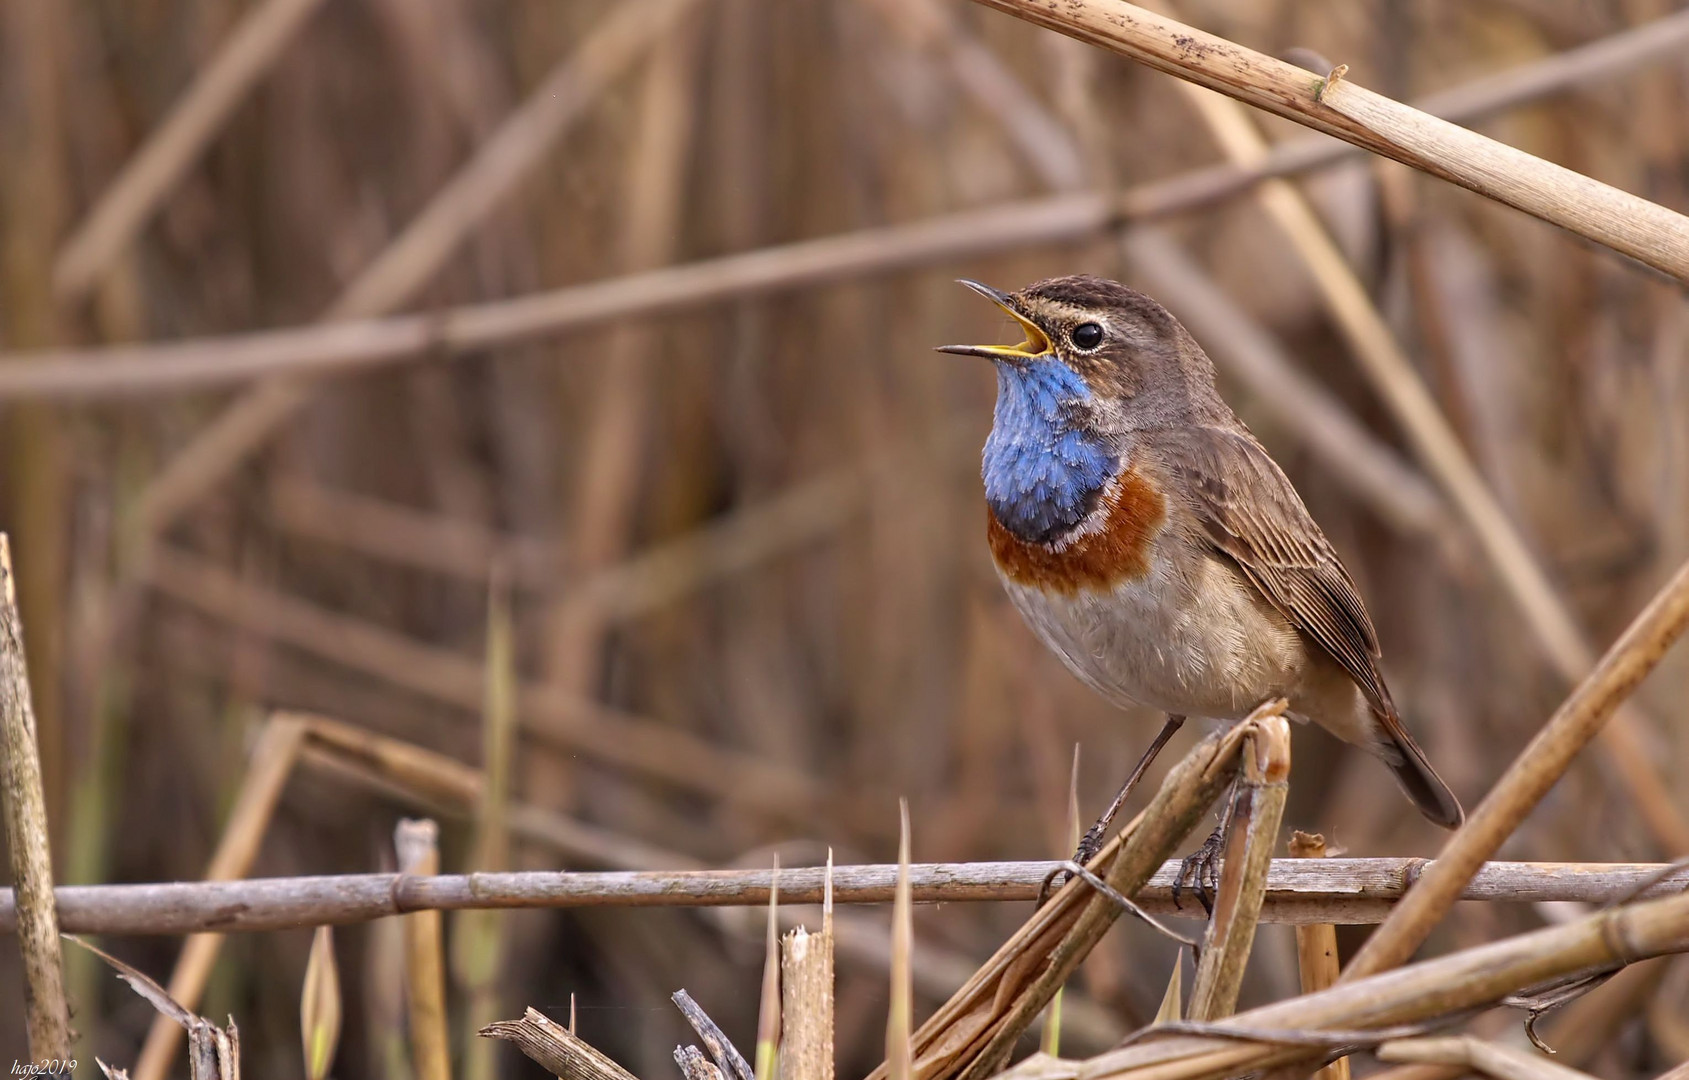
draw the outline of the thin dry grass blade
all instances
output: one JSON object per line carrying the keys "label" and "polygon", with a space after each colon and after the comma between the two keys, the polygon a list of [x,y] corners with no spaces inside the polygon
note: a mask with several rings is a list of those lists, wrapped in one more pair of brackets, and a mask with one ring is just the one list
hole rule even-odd
{"label": "thin dry grass blade", "polygon": [[1182,1019],[1182,955],[1175,958],[1169,980],[1156,1014],[1152,1023],[1157,1024],[1175,1023]]}
{"label": "thin dry grass blade", "polygon": [[[1066,848],[1058,853],[1058,857],[1066,858],[1069,852],[1077,850],[1081,834],[1080,813],[1078,792],[1080,761],[1080,745],[1076,742],[1073,753],[1068,794]],[[1040,1051],[1053,1057],[1059,1055],[1062,1003],[1065,987],[1057,991],[1046,1013],[1044,1032],[1040,1041]]]}
{"label": "thin dry grass blade", "polygon": [[886,1074],[889,1080],[913,1080],[912,962],[913,942],[912,900],[910,888],[910,824],[907,799],[900,799],[900,830],[898,872],[893,911],[890,1001],[886,1032]]}
{"label": "thin dry grass blade", "polygon": [[[504,871],[509,863],[508,796],[516,719],[517,673],[507,574],[499,567],[489,573],[487,632],[484,668],[487,674],[486,703],[483,712],[483,769],[471,871],[480,873]],[[499,988],[505,948],[502,916],[491,910],[463,911],[454,918],[451,959],[453,974],[466,995],[465,1014],[469,1024],[462,1068],[466,1080],[493,1080],[496,1068],[493,1043],[473,1036],[499,1017]]]}
{"label": "thin dry grass blade", "polygon": [[781,1036],[781,1003],[778,892],[779,864],[777,856],[773,864],[768,902],[765,942],[765,960],[759,1001],[755,1075],[757,1080],[775,1080],[779,1044]]}
{"label": "thin dry grass blade", "polygon": [[332,929],[323,925],[315,931],[307,962],[300,1007],[300,1019],[307,1080],[326,1080],[337,1049],[343,1011],[338,970],[334,954]]}

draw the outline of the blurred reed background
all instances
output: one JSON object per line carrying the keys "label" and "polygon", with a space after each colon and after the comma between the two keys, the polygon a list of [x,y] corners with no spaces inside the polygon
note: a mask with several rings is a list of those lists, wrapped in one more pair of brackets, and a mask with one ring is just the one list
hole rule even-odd
{"label": "blurred reed background", "polygon": [[[213,452],[215,480],[162,513],[155,478],[247,389],[0,403],[0,524],[15,540],[60,882],[148,881],[202,877],[241,779],[257,719],[277,705],[314,711],[481,765],[483,728],[490,599],[507,586],[521,734],[511,767],[511,797],[604,830],[613,850],[514,842],[510,866],[809,865],[893,858],[899,794],[909,797],[916,860],[1046,858],[1068,849],[1068,769],[1078,743],[1081,813],[1098,811],[1160,720],[1115,712],[1079,685],[1037,644],[1005,601],[986,557],[977,457],[996,388],[986,365],[931,353],[932,345],[1007,335],[1006,320],[950,280],[960,273],[1011,289],[1053,273],[1100,272],[1157,293],[1209,340],[1164,281],[1166,251],[1103,228],[1045,243],[594,324],[570,333],[272,392],[276,430],[250,455]],[[10,0],[0,8],[0,330],[6,350],[176,339],[457,305],[1050,194],[1126,188],[1225,160],[1189,97],[1172,79],[956,0],[430,0]],[[1689,550],[1689,306],[1680,287],[1512,211],[1388,163],[1354,158],[1299,180],[1471,455],[1593,642],[1606,644]],[[1362,375],[1301,260],[1246,194],[1167,219],[1170,240],[1223,290],[1230,327],[1257,325],[1329,393],[1396,470],[1368,489],[1310,428],[1330,416],[1236,379],[1237,363],[1211,341],[1230,399],[1285,467],[1356,576],[1379,626],[1392,687],[1439,768],[1470,806],[1558,703],[1567,685]],[[745,1047],[755,1029],[760,917],[736,911],[606,910],[501,916],[492,976],[454,973],[453,1016],[491,984],[502,1015],[578,1002],[580,1033],[643,1077],[665,1076],[685,1026],[666,998],[682,985]],[[1381,92],[1410,100],[1671,14],[1667,0],[1371,0],[1359,4],[1181,1],[1179,17],[1268,53],[1309,48]],[[1480,122],[1495,137],[1678,210],[1689,208],[1689,63],[1657,58]],[[284,790],[250,873],[277,875],[390,869],[395,819],[427,808],[306,762]],[[1433,855],[1440,837],[1398,799],[1381,769],[1316,731],[1298,731],[1288,822],[1353,855]],[[254,1075],[299,1075],[298,1000],[309,932],[231,937],[199,1012],[237,1018]],[[1649,860],[1665,854],[1601,759],[1591,755],[1509,843],[1506,859]],[[177,102],[222,76],[232,107],[160,187],[156,212],[66,270],[66,244]],[[1155,1016],[1174,949],[1137,925],[1122,925],[1083,969],[1064,1047],[1095,1046]],[[337,1075],[398,1077],[395,945],[379,927],[337,933],[347,1013]],[[1680,960],[1614,1009],[1583,1058],[1601,1076],[1647,1075],[1684,1037],[1689,971]],[[917,1018],[1025,917],[1022,906],[972,904],[916,912]],[[878,1063],[886,1008],[885,912],[862,909],[858,948],[840,947],[840,1075]],[[152,1010],[102,971],[72,959],[81,1052],[132,1062]],[[1679,650],[1639,695],[1648,756],[1687,813],[1689,659]],[[1264,928],[1244,1003],[1294,993],[1297,967],[1289,928]],[[1526,905],[1466,905],[1438,941],[1472,945],[1555,916]],[[24,1047],[16,951],[0,944],[0,1047]],[[463,810],[442,818],[442,866],[464,870],[480,851]],[[103,944],[162,979],[180,942],[147,937]],[[254,35],[250,90],[228,84],[225,51],[241,26]],[[1308,136],[1267,117],[1269,140]],[[498,1070],[530,1069],[501,1046]]]}

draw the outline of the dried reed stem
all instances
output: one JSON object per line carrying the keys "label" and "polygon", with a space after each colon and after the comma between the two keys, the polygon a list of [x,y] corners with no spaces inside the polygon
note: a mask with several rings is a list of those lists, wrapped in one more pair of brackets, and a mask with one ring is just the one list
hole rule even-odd
{"label": "dried reed stem", "polygon": [[1282,715],[1261,718],[1241,750],[1244,768],[1231,815],[1219,887],[1192,987],[1188,1016],[1195,1021],[1215,1020],[1234,1012],[1257,928],[1288,789],[1290,762],[1290,729]]}
{"label": "dried reed stem", "polygon": [[[480,351],[632,316],[666,312],[1031,247],[1085,240],[1129,222],[1193,210],[1236,195],[1269,177],[1294,175],[1340,162],[1355,151],[1329,139],[1309,138],[1280,143],[1258,166],[1209,166],[1114,194],[1067,194],[1027,200],[910,223],[785,245],[508,300],[449,309],[438,313],[154,344],[0,353],[0,400],[23,397],[91,398],[188,391],[284,374],[317,375],[353,372],[384,364]],[[1424,110],[1452,120],[1472,120],[1601,78],[1638,72],[1651,63],[1677,57],[1689,37],[1689,13],[1677,13],[1585,46],[1432,95],[1419,103]]]}
{"label": "dried reed stem", "polygon": [[562,1080],[635,1080],[632,1074],[572,1033],[530,1006],[520,1020],[494,1022],[479,1031],[482,1036],[510,1041],[525,1055]]}
{"label": "dried reed stem", "polygon": [[708,1015],[685,990],[681,989],[670,995],[673,1001],[704,1044],[711,1057],[719,1069],[732,1080],[755,1080],[755,1073],[743,1056]]}
{"label": "dried reed stem", "polygon": [[1086,41],[1463,186],[1614,249],[1689,284],[1689,218],[1367,90],[1347,79],[1332,80],[1120,0],[1072,0],[1056,7],[1036,0],[977,0],[984,5]]}
{"label": "dried reed stem", "polygon": [[[1014,1045],[1120,913],[1112,898],[1096,894],[1083,879],[1073,878],[1029,919],[914,1035],[915,1073],[924,1080],[985,1077],[999,1069]],[[1156,867],[1189,832],[1206,809],[1236,774],[1238,744],[1249,726],[1247,722],[1225,735],[1217,733],[1203,740],[1169,771],[1151,804],[1117,835],[1089,866],[1116,891],[1128,896],[1137,895]],[[882,1064],[869,1080],[886,1080],[888,1068]]]}
{"label": "dried reed stem", "polygon": [[[56,895],[60,921],[67,932],[98,934],[183,934],[203,931],[252,932],[366,921],[417,911],[484,908],[663,907],[759,906],[767,903],[772,879],[769,870],[692,870],[664,871],[529,871],[428,877],[382,873],[217,881],[58,887]],[[1393,907],[1437,863],[1415,858],[1274,860],[1268,872],[1262,921],[1299,925],[1326,922],[1355,925],[1382,922]],[[1663,864],[1543,863],[1487,863],[1462,890],[1460,899],[1516,903],[1555,902],[1609,903],[1621,899],[1668,867]],[[917,903],[1029,901],[1059,862],[914,864],[910,884]],[[895,897],[896,864],[835,867],[834,899],[839,904],[886,904]],[[789,906],[823,902],[826,868],[783,868],[779,887]],[[1170,860],[1157,868],[1134,898],[1146,912],[1177,916],[1170,894],[1179,863]],[[17,915],[11,889],[0,890],[0,931],[14,928]],[[1658,895],[1684,889],[1689,871],[1678,871],[1648,893]],[[513,813],[513,831],[550,847],[545,830],[523,831],[521,814]]]}
{"label": "dried reed stem", "polygon": [[[1295,931],[1301,992],[1305,994],[1321,991],[1335,984],[1340,976],[1340,965],[1335,925],[1330,924],[1297,925]],[[1290,855],[1294,858],[1324,859],[1328,856],[1324,836],[1295,831],[1289,844]],[[1348,1057],[1342,1057],[1325,1066],[1315,1074],[1315,1080],[1349,1080],[1351,1071]]]}
{"label": "dried reed stem", "polygon": [[819,933],[810,934],[801,926],[787,934],[782,941],[782,1036],[779,1061],[780,1080],[833,1080],[835,1067],[834,1050],[834,942],[832,880],[830,872],[824,884],[822,925]]}
{"label": "dried reed stem", "polygon": [[323,0],[267,0],[245,14],[163,121],[124,165],[59,251],[53,269],[53,286],[60,303],[73,304],[85,297],[134,240],[233,113],[301,31]]}
{"label": "dried reed stem", "polygon": [[1689,566],[1687,562],[1627,629],[1602,660],[1519,755],[1382,926],[1369,939],[1342,975],[1346,982],[1397,966],[1410,957],[1450,908],[1477,869],[1505,841],[1570,766],[1577,753],[1598,734],[1602,726],[1689,625]]}
{"label": "dried reed stem", "polygon": [[1444,1065],[1478,1073],[1496,1080],[1593,1080],[1589,1075],[1557,1063],[1527,1049],[1490,1042],[1468,1035],[1398,1039],[1380,1045],[1374,1053],[1383,1062]]}
{"label": "dried reed stem", "polygon": [[[407,1013],[412,1052],[412,1063],[418,1080],[450,1080],[450,1051],[445,996],[445,968],[442,920],[439,911],[423,910],[404,915],[404,953]],[[401,878],[439,874],[438,829],[434,821],[406,819],[396,826],[395,842]]]}
{"label": "dried reed stem", "polygon": [[0,531],[0,801],[15,890],[15,928],[22,960],[23,994],[30,1057],[37,1062],[69,1060],[71,1041],[57,913],[55,908],[49,830],[36,729],[9,537]]}
{"label": "dried reed stem", "polygon": [[[304,740],[304,724],[288,717],[273,717],[265,723],[253,747],[249,763],[216,850],[205,872],[205,882],[230,882],[244,877],[257,857],[258,851]],[[171,998],[190,1011],[197,1008],[221,948],[222,932],[196,934],[185,942],[167,988]],[[175,1054],[183,1028],[161,1016],[152,1024],[133,1072],[135,1080],[162,1080]],[[204,925],[215,927],[215,920]]]}
{"label": "dried reed stem", "polygon": [[[1022,1080],[1102,1080],[1128,1076],[1135,1080],[1196,1080],[1231,1076],[1318,1056],[1319,1048],[1272,1041],[1271,1033],[1355,1032],[1413,1023],[1491,1004],[1503,997],[1570,974],[1613,969],[1645,958],[1689,950],[1689,893],[1606,910],[1574,922],[1513,937],[1244,1012],[1214,1025],[1237,1033],[1237,1039],[1206,1035],[1178,1035],[1132,1044],[1081,1062],[1062,1061],[1015,1073]],[[1250,1032],[1266,1033],[1268,1038],[1251,1039]],[[1353,1040],[1337,1037],[1336,1045]]]}

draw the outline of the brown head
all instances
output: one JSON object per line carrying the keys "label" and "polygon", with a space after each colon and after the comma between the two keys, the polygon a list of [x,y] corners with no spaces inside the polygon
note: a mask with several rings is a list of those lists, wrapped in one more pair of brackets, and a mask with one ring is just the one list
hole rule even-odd
{"label": "brown head", "polygon": [[1023,368],[1041,359],[1054,359],[1076,374],[1090,394],[1085,410],[1098,429],[1112,433],[1182,422],[1212,422],[1231,416],[1216,394],[1212,362],[1174,316],[1152,298],[1111,280],[1083,274],[1046,279],[1009,294],[969,280],[961,282],[994,302],[1017,321],[1026,339],[1016,346],[977,345],[940,347],[943,352],[983,356],[1012,369]]}

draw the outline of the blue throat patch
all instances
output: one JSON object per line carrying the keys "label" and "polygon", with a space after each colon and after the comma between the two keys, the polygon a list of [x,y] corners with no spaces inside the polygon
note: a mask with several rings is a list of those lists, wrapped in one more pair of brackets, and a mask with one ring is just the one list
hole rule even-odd
{"label": "blue throat patch", "polygon": [[1018,368],[1006,362],[996,362],[999,384],[993,428],[984,446],[982,473],[988,505],[1005,528],[1023,540],[1049,542],[1079,523],[1094,507],[1097,496],[1117,472],[1118,461],[1097,436],[1074,427],[1071,405],[1089,398],[1091,391],[1079,374],[1057,359],[1044,357]]}

